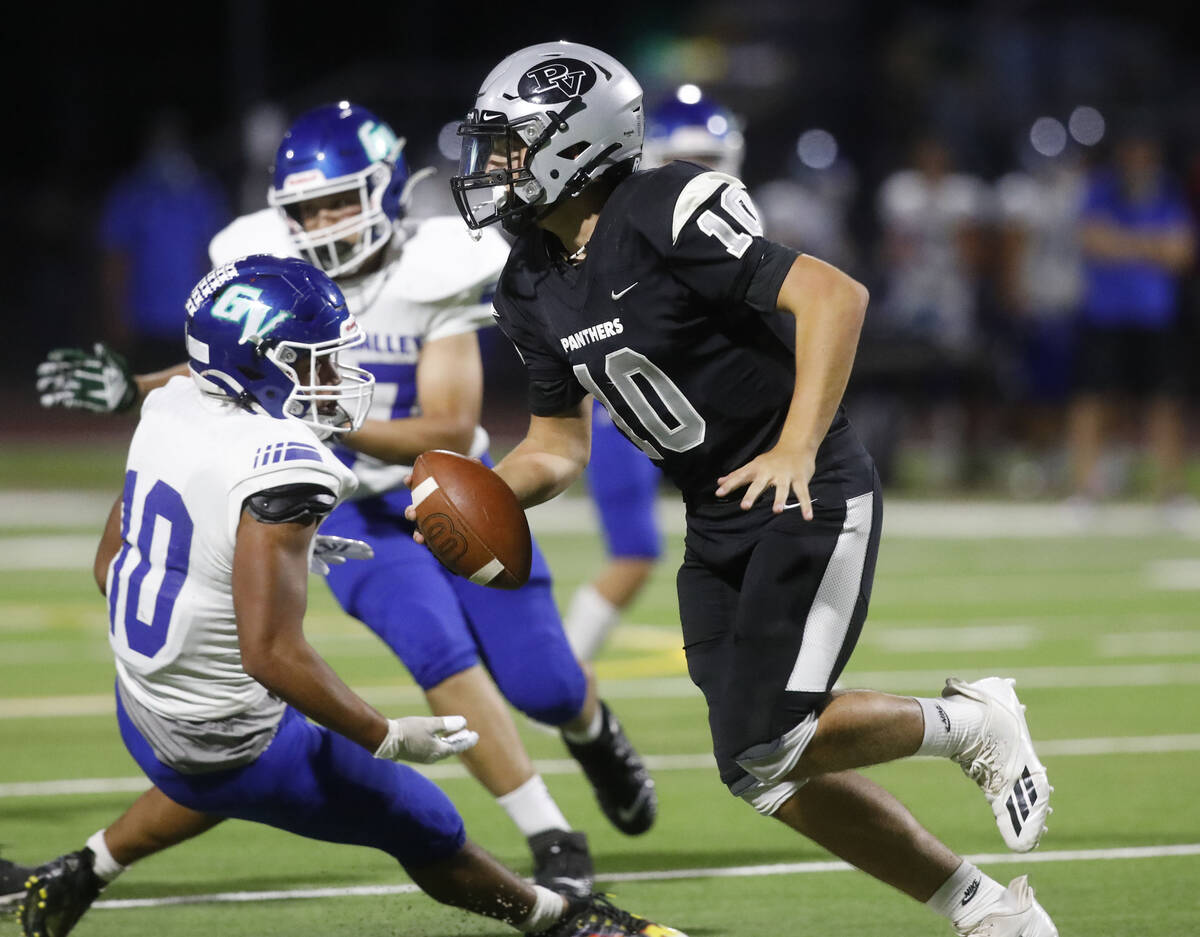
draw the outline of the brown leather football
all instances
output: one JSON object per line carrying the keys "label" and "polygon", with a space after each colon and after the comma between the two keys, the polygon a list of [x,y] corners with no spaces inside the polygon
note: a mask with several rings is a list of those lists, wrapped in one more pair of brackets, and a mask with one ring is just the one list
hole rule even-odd
{"label": "brown leather football", "polygon": [[530,572],[532,545],[527,519],[513,492],[501,478],[481,462],[447,450],[431,450],[421,454],[414,463],[411,484],[418,528],[431,552],[451,571],[480,585],[515,590],[527,582]]}

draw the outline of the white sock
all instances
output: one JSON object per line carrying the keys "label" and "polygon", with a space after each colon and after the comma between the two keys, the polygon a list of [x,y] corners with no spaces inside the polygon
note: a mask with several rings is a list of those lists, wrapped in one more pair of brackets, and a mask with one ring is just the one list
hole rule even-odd
{"label": "white sock", "polygon": [[526,933],[537,933],[548,929],[559,921],[565,913],[567,906],[566,900],[560,895],[540,885],[534,885],[536,896],[535,904],[529,915],[515,926],[519,930]]}
{"label": "white sock", "polygon": [[967,931],[990,913],[1006,894],[1005,887],[981,872],[976,866],[964,860],[956,870],[925,904],[932,910],[947,919],[961,932]]}
{"label": "white sock", "polygon": [[598,700],[593,717],[589,724],[582,732],[562,730],[562,737],[575,745],[586,744],[596,740],[602,732],[604,724],[603,709]]}
{"label": "white sock", "polygon": [[951,757],[963,751],[981,730],[986,711],[985,707],[975,701],[960,697],[952,698],[915,698],[922,708],[924,719],[924,736],[916,755]]}
{"label": "white sock", "polygon": [[574,593],[564,620],[564,629],[571,647],[577,658],[583,661],[592,660],[620,618],[620,610],[603,596],[590,584],[585,584]]}
{"label": "white sock", "polygon": [[560,829],[569,831],[571,828],[556,803],[553,799],[540,775],[535,774],[530,779],[514,790],[497,798],[497,802],[506,812],[523,835],[527,838],[549,829]]}
{"label": "white sock", "polygon": [[107,846],[104,837],[105,830],[101,829],[94,834],[87,840],[86,845],[94,854],[93,871],[100,880],[107,884],[112,882],[124,872],[126,867],[118,863],[113,857]]}

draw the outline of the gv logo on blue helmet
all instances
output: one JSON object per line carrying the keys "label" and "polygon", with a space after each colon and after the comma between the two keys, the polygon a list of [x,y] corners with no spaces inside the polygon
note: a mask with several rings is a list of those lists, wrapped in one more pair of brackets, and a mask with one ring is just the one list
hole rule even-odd
{"label": "gv logo on blue helmet", "polygon": [[299,259],[251,254],[206,275],[190,295],[186,335],[190,372],[202,391],[211,396],[225,398],[249,411],[278,419],[294,419],[307,425],[320,438],[357,429],[365,418],[373,396],[374,378],[367,371],[338,361],[339,352],[362,343],[364,337],[335,282],[317,268]]}
{"label": "gv logo on blue helmet", "polygon": [[223,320],[240,323],[242,328],[239,344],[249,341],[256,344],[282,321],[290,316],[289,312],[278,311],[260,300],[263,290],[244,284],[233,284],[213,302],[212,315]]}

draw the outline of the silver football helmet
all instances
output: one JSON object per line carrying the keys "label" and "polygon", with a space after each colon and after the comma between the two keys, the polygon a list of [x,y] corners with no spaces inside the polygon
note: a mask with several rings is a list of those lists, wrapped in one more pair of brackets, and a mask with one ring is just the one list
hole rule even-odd
{"label": "silver football helmet", "polygon": [[641,87],[628,70],[611,56],[595,48],[563,40],[530,46],[507,57],[487,76],[477,94],[474,108],[459,127],[462,144],[459,172],[450,182],[457,207],[471,230],[502,220],[509,231],[519,230],[614,167],[635,167],[642,150],[644,123]]}

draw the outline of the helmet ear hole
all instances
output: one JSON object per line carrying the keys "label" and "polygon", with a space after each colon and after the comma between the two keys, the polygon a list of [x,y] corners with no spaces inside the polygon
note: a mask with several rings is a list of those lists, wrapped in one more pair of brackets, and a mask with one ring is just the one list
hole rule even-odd
{"label": "helmet ear hole", "polygon": [[590,142],[586,141],[581,141],[563,149],[557,153],[558,157],[568,160],[574,161],[590,147]]}

